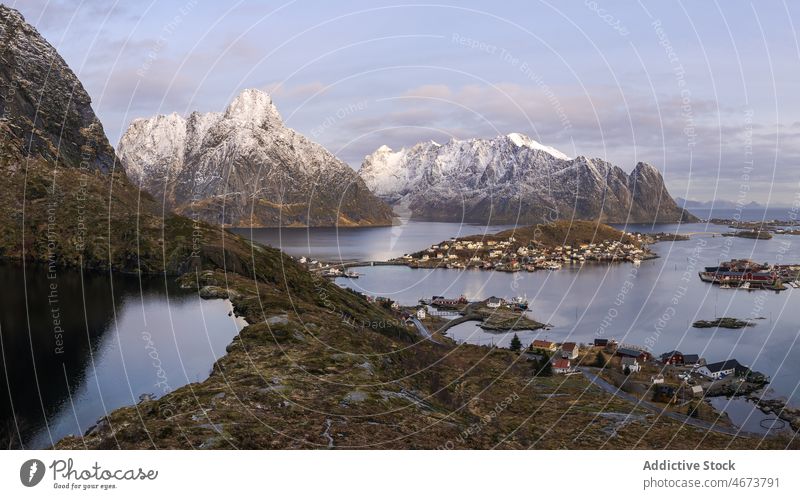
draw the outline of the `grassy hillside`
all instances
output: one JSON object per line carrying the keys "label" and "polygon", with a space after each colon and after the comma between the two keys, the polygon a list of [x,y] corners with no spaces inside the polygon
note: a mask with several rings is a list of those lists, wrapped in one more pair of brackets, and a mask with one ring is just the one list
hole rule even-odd
{"label": "grassy hillside", "polygon": [[[425,449],[448,448],[516,449],[611,448],[784,448],[789,440],[736,438],[700,430],[648,413],[591,385],[581,376],[534,377],[532,365],[510,351],[467,345],[437,345],[429,341],[377,332],[358,321],[342,321],[338,305],[362,302],[345,295],[334,297],[335,305],[295,299],[287,306],[285,295],[272,286],[255,285],[251,280],[218,271],[198,274],[198,284],[228,286],[234,293],[235,307],[253,323],[235,338],[206,381],[185,386],[161,398],[115,411],[82,437],[66,437],[56,447],[60,449],[105,448],[145,449],[180,448],[210,449],[367,448]],[[360,320],[370,318],[371,309],[354,310]],[[624,424],[619,423],[627,414],[633,414]]]}
{"label": "grassy hillside", "polygon": [[518,227],[487,235],[479,235],[460,238],[464,240],[505,240],[513,236],[519,241],[524,242],[532,241],[546,247],[553,247],[561,245],[578,245],[584,243],[597,243],[605,240],[614,241],[629,242],[639,245],[636,240],[627,236],[621,231],[602,223],[594,221],[572,220],[560,220],[554,222]]}

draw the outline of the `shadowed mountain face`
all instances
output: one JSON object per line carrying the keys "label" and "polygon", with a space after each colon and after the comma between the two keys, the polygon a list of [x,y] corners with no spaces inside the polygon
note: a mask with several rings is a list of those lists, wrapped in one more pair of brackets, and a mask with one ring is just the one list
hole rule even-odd
{"label": "shadowed mountain face", "polygon": [[428,141],[396,152],[384,146],[365,158],[359,173],[373,192],[390,202],[409,207],[414,217],[444,221],[462,221],[485,223],[536,223],[556,219],[598,219],[606,223],[692,221],[694,217],[677,206],[667,190],[660,172],[650,164],[638,163],[630,175],[618,167],[602,160],[583,157],[571,159],[562,153],[522,135],[515,133],[491,139],[453,140],[443,145]]}
{"label": "shadowed mountain face", "polygon": [[258,90],[248,89],[235,98],[223,113],[193,113],[186,119],[176,114],[136,120],[131,124],[119,144],[119,153],[126,171],[131,179],[164,203],[167,209],[215,223],[237,226],[326,226],[387,225],[391,223],[392,212],[388,205],[373,195],[354,171],[324,148],[285,126],[269,95]]}
{"label": "shadowed mountain face", "polygon": [[141,192],[115,164],[117,159],[91,106],[90,98],[78,79],[51,45],[16,11],[0,5],[0,96],[0,229],[0,258],[46,262],[49,268],[74,267],[121,270],[131,272],[180,274],[198,265],[212,267],[233,264],[232,271],[252,270],[250,244],[246,241],[200,221],[162,212],[161,207],[149,194]]}
{"label": "shadowed mountain face", "polygon": [[40,156],[49,161],[58,161],[64,165],[74,167],[81,165],[108,173],[114,164],[114,152],[107,140],[102,126],[91,108],[91,100],[78,79],[51,45],[14,10],[0,5],[0,87],[2,91],[0,102],[0,131],[7,146],[10,137],[24,155]]}

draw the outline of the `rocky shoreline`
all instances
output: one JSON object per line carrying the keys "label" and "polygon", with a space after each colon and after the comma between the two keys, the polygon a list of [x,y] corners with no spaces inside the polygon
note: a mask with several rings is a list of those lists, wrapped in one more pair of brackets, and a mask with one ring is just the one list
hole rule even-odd
{"label": "rocky shoreline", "polygon": [[788,407],[786,400],[776,399],[764,399],[751,394],[746,397],[746,400],[753,402],[760,409],[766,413],[773,414],[778,418],[787,422],[794,432],[800,431],[800,408]]}
{"label": "rocky shoreline", "polygon": [[691,325],[695,328],[717,328],[738,329],[755,326],[754,322],[727,317],[724,317],[713,320],[700,320],[696,321]]}

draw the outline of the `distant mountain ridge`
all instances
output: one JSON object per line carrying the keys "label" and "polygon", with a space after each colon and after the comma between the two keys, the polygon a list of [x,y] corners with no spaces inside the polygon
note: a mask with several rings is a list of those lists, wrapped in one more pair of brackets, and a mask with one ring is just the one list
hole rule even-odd
{"label": "distant mountain ridge", "polygon": [[223,112],[202,113],[194,112],[187,118],[174,114],[134,120],[121,139],[118,150],[124,168],[130,178],[159,200],[164,200],[166,209],[214,223],[236,226],[321,226],[390,225],[393,213],[390,207],[371,193],[363,181],[351,168],[321,146],[286,126],[268,94],[255,89],[247,89],[240,93]]}
{"label": "distant mountain ridge", "polygon": [[518,132],[490,139],[451,140],[443,145],[430,140],[396,152],[384,145],[364,159],[359,173],[373,192],[387,201],[410,209],[413,217],[446,221],[462,221],[484,223],[535,223],[555,219],[596,219],[608,223],[639,223],[693,221],[695,217],[678,206],[667,191],[661,174],[654,166],[639,162],[630,174],[605,161],[582,156],[572,159],[554,148],[543,145]]}
{"label": "distant mountain ridge", "polygon": [[[687,209],[734,209],[740,206],[738,203],[733,201],[725,200],[700,201],[694,200],[689,200],[679,197],[674,200],[679,206],[683,206]],[[767,207],[760,203],[753,201],[740,205],[744,209],[762,209]]]}

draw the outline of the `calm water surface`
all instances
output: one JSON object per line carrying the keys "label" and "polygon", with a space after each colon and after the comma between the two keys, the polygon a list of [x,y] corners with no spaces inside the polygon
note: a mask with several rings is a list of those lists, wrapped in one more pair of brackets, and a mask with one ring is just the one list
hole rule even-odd
{"label": "calm water surface", "polygon": [[741,429],[747,431],[764,434],[769,433],[792,433],[790,426],[785,421],[777,419],[775,415],[766,413],[761,410],[753,403],[742,398],[712,397],[706,400],[719,412],[726,412],[732,423]]}
{"label": "calm water surface", "polygon": [[389,227],[341,228],[286,228],[232,229],[237,233],[254,241],[280,249],[290,255],[298,257],[304,256],[329,262],[346,261],[385,260],[424,248],[452,237],[459,237],[478,234],[489,234],[513,227],[509,225],[478,225],[417,221],[412,221]]}
{"label": "calm water surface", "polygon": [[43,268],[27,267],[25,274],[20,266],[0,265],[0,284],[2,291],[0,302],[0,352],[3,364],[0,373],[0,421],[3,433],[0,437],[4,442],[21,438],[26,448],[43,448],[67,434],[80,435],[98,419],[116,408],[137,403],[141,394],[158,396],[191,382],[201,381],[207,377],[214,362],[225,353],[225,347],[243,326],[243,321],[228,316],[231,306],[227,300],[200,300],[197,295],[180,290],[170,281],[165,283],[164,278],[143,280],[130,276],[115,276],[113,281],[105,274],[80,274],[74,271],[58,270],[56,279],[48,279]]}
{"label": "calm water surface", "polygon": [[[434,295],[457,296],[463,293],[470,299],[481,299],[494,295],[504,297],[526,295],[531,303],[531,317],[554,326],[548,330],[519,333],[526,342],[538,337],[561,341],[588,342],[599,336],[646,347],[657,354],[674,349],[687,353],[697,353],[711,362],[733,358],[771,376],[773,389],[796,405],[800,402],[798,383],[800,379],[800,289],[791,288],[782,292],[726,290],[701,282],[696,274],[703,267],[733,258],[750,258],[764,262],[800,262],[800,236],[777,236],[769,241],[714,236],[728,228],[700,223],[694,224],[649,226],[631,225],[622,227],[630,231],[677,231],[693,234],[690,241],[657,243],[653,248],[661,258],[643,262],[638,268],[630,264],[590,264],[568,267],[558,271],[525,272],[512,274],[476,270],[412,269],[402,266],[361,267],[356,269],[362,276],[358,279],[338,279],[337,283],[371,295],[387,296],[405,305],[415,305],[420,298]],[[387,241],[395,228],[334,230],[301,229],[288,249],[283,235],[284,249],[295,254],[310,254],[322,258],[330,254],[344,261],[385,259],[420,249],[453,236],[493,231],[499,229],[453,224],[437,224],[410,222],[390,245]],[[485,332],[472,323],[465,323],[450,333],[454,338],[479,344],[507,344],[510,336]],[[752,318],[757,326],[740,330],[697,329],[690,327],[693,321],[722,316]],[[375,242],[361,230],[379,234],[383,239]],[[403,242],[403,234],[409,234],[414,243]],[[323,242],[319,250],[312,245],[317,241]]]}

